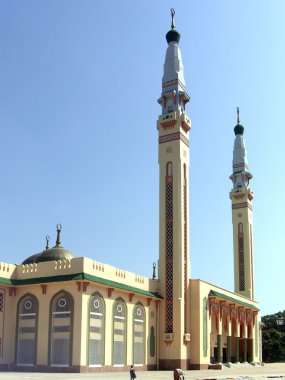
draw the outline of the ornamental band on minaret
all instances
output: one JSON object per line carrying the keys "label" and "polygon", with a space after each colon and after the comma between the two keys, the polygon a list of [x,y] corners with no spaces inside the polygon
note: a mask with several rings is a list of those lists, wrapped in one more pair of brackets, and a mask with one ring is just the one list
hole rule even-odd
{"label": "ornamental band on minaret", "polygon": [[170,368],[174,366],[182,368],[187,368],[189,364],[189,342],[190,338],[189,313],[189,258],[188,245],[189,241],[188,230],[188,179],[189,157],[189,133],[191,126],[191,122],[185,111],[186,105],[190,98],[186,91],[181,54],[179,46],[180,35],[174,25],[174,9],[171,10],[172,20],[171,30],[165,35],[168,45],[165,58],[161,97],[157,100],[162,108],[162,113],[159,117],[157,124],[159,136],[160,195],[160,218],[159,276],[161,284],[161,292],[164,299],[161,309],[161,316],[160,335],[162,339],[160,350],[161,354],[160,361],[160,368]]}
{"label": "ornamental band on minaret", "polygon": [[240,123],[239,116],[239,108],[237,108],[237,124],[234,129],[235,134],[235,138],[233,154],[233,172],[230,178],[233,183],[233,188],[230,193],[230,197],[232,201],[232,216],[233,230],[234,252],[234,272],[235,292],[240,294],[254,301],[254,281],[253,248],[253,227],[252,206],[253,192],[249,186],[249,182],[252,176],[249,170],[247,159],[247,154],[243,136],[244,128]]}

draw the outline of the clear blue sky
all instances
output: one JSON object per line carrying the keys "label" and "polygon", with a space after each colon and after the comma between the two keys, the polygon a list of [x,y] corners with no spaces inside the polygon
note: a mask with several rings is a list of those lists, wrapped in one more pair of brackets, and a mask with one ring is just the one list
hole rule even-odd
{"label": "clear blue sky", "polygon": [[0,124],[1,128],[0,151],[1,199],[0,206],[1,262],[20,263],[28,256],[43,250],[47,233],[55,243],[55,225],[60,222],[63,226],[62,244],[78,256],[85,256],[143,275],[152,276],[152,262],[158,260],[158,162],[156,121],[161,110],[156,101],[160,94],[166,44],[165,35],[170,27],[170,7],[176,9],[176,26],[181,34],[181,48],[187,88],[192,100],[186,111],[192,120],[190,182],[190,243],[191,275],[233,291],[233,258],[230,192],[236,106],[240,106],[240,118],[244,127],[250,169],[254,177],[251,183],[255,196],[253,201],[254,213],[255,286],[263,315],[285,309],[284,275],[285,259],[284,207],[285,81],[284,24],[285,4],[284,0],[146,1],[1,0],[0,5]]}

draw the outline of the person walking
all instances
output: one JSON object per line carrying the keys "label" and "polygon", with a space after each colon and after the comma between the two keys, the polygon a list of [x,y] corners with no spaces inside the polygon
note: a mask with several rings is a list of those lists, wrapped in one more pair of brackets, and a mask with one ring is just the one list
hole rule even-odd
{"label": "person walking", "polygon": [[174,370],[173,376],[174,380],[184,380],[184,372],[180,369],[178,368]]}
{"label": "person walking", "polygon": [[130,379],[132,380],[136,378],[136,375],[135,370],[133,364],[130,368]]}

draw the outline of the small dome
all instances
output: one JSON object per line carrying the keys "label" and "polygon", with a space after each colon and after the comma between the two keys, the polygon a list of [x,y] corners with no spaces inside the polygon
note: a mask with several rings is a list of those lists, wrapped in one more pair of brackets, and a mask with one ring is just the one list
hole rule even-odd
{"label": "small dome", "polygon": [[242,125],[238,123],[235,127],[234,130],[235,135],[243,135],[244,129],[243,125]]}
{"label": "small dome", "polygon": [[37,257],[35,262],[37,263],[51,261],[68,259],[69,260],[75,257],[76,256],[63,247],[58,245],[54,246],[54,247],[44,251]]}
{"label": "small dome", "polygon": [[47,242],[46,249],[43,251],[34,255],[30,256],[22,262],[22,265],[29,264],[44,262],[50,261],[65,260],[70,260],[75,257],[75,255],[60,245],[61,244],[60,237],[62,227],[60,223],[57,226],[57,238],[55,247],[49,248],[49,236],[46,237]]}
{"label": "small dome", "polygon": [[167,32],[169,33],[166,34],[166,38],[168,45],[171,42],[175,42],[179,43],[180,39],[180,33],[174,29],[173,29]]}

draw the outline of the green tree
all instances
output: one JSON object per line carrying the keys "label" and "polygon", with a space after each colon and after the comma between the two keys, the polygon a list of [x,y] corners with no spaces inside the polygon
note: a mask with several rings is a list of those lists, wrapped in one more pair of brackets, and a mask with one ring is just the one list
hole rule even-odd
{"label": "green tree", "polygon": [[277,327],[277,318],[281,316],[285,319],[285,309],[284,311],[262,317],[263,327],[263,339],[262,343],[263,349],[263,361],[268,362],[285,362],[285,326],[281,327]]}

